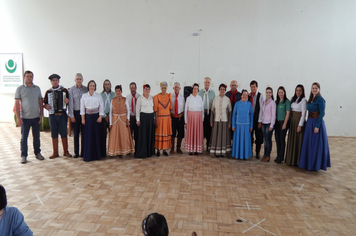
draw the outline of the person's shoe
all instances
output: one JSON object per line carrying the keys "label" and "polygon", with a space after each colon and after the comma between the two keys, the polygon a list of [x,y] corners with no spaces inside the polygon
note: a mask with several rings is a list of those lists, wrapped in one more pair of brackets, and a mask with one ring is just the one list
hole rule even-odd
{"label": "person's shoe", "polygon": [[123,158],[123,156],[122,155],[118,155],[119,158]]}
{"label": "person's shoe", "polygon": [[189,152],[189,155],[193,155],[193,152]]}
{"label": "person's shoe", "polygon": [[23,156],[22,155],[20,163],[23,164],[27,163],[27,158]]}
{"label": "person's shoe", "polygon": [[256,153],[256,159],[260,159],[260,154],[258,153]]}
{"label": "person's shoe", "polygon": [[78,158],[80,156],[76,154],[75,155],[74,153],[73,158]]}
{"label": "person's shoe", "polygon": [[265,162],[269,162],[270,161],[270,157],[266,157],[264,161]]}
{"label": "person's shoe", "polygon": [[264,154],[261,160],[261,161],[265,162],[266,156]]}
{"label": "person's shoe", "polygon": [[198,152],[194,152],[194,155],[198,155]]}
{"label": "person's shoe", "polygon": [[156,154],[157,157],[161,156],[160,155],[160,151],[157,151]]}
{"label": "person's shoe", "polygon": [[44,160],[45,158],[40,154],[42,153],[38,153],[36,156],[36,159],[40,160]]}
{"label": "person's shoe", "polygon": [[169,154],[165,151],[163,151],[163,155],[165,156],[169,156]]}

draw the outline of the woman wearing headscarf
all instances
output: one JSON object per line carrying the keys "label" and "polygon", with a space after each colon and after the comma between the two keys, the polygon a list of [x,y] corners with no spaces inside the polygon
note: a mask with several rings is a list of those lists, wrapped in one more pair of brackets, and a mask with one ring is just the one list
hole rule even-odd
{"label": "woman wearing headscarf", "polygon": [[134,152],[134,147],[131,134],[130,125],[130,110],[128,102],[126,98],[122,96],[122,86],[118,84],[115,88],[116,97],[112,99],[110,104],[109,121],[109,129],[110,127],[108,150],[108,156],[119,156],[120,158],[124,155]]}
{"label": "woman wearing headscarf", "polygon": [[167,151],[171,146],[172,131],[171,120],[171,108],[172,110],[171,93],[166,93],[167,89],[167,82],[164,81],[160,83],[161,92],[154,96],[154,101],[155,123],[156,127],[155,132],[155,147],[157,150],[156,156],[160,156],[160,150],[163,150],[163,155],[168,156],[169,155]]}
{"label": "woman wearing headscarf", "polygon": [[212,129],[212,133],[210,143],[210,153],[215,155],[215,157],[222,157],[231,151],[231,118],[232,109],[230,100],[225,94],[227,85],[223,84],[220,84],[219,89],[219,96],[215,97],[212,104],[210,120]]}

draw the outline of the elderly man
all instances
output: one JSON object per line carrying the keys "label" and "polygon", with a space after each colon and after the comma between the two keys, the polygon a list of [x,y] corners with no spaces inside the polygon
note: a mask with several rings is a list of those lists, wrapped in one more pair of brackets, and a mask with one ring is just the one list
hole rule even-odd
{"label": "elderly man", "polygon": [[211,133],[210,118],[211,109],[213,101],[215,97],[215,93],[210,87],[211,82],[211,78],[207,77],[204,80],[204,88],[199,91],[198,95],[202,97],[204,106],[204,120],[203,124],[204,134],[204,138],[206,138],[206,150],[208,151],[210,140]]}
{"label": "elderly man", "polygon": [[7,206],[7,198],[5,189],[1,184],[0,186],[0,235],[3,236],[9,236],[7,235],[16,236],[33,236],[33,233],[25,222],[23,214],[15,207],[13,207]]}
{"label": "elderly man", "polygon": [[180,148],[181,148],[182,139],[184,138],[184,124],[185,126],[184,117],[184,113],[185,101],[183,96],[179,93],[181,88],[180,83],[176,82],[175,82],[173,87],[174,93],[171,94],[172,108],[171,112],[172,124],[172,140],[170,154],[174,154],[175,140],[176,136],[177,138],[177,151],[178,155],[183,153]]}
{"label": "elderly man", "polygon": [[136,105],[137,101],[140,96],[141,95],[136,92],[137,90],[137,86],[135,82],[131,82],[129,86],[130,90],[130,94],[127,95],[126,98],[129,104],[130,112],[130,126],[131,134],[133,134],[133,137],[135,141],[135,146],[136,146],[138,131],[138,127],[136,123]]}
{"label": "elderly man", "polygon": [[[33,83],[33,72],[29,71],[25,71],[24,78],[25,84],[18,87],[15,94],[15,110],[17,121],[18,126],[21,126],[21,163],[24,164],[27,162],[28,150],[28,146],[27,142],[30,128],[32,128],[33,142],[34,151],[35,157],[39,160],[44,160],[44,158],[41,154],[40,143],[40,123],[42,122],[43,110],[43,100],[40,88]],[[21,112],[20,114],[19,102],[21,101]]]}
{"label": "elderly man", "polygon": [[109,127],[109,121],[110,105],[113,98],[117,96],[116,95],[111,89],[111,84],[110,80],[106,79],[103,83],[103,89],[102,93],[99,94],[101,95],[104,105],[104,114],[102,117],[103,134],[102,145],[102,157],[105,157],[106,155],[106,145],[107,135],[107,131]]}
{"label": "elderly man", "polygon": [[230,84],[230,91],[226,92],[225,96],[227,96],[230,100],[232,107],[232,111],[234,108],[235,103],[241,100],[241,94],[237,89],[238,85],[236,80],[232,80]]}
{"label": "elderly man", "polygon": [[88,92],[88,90],[86,86],[82,85],[83,81],[83,77],[81,73],[77,73],[75,77],[75,85],[70,88],[69,93],[69,100],[68,113],[71,119],[72,125],[74,132],[74,158],[80,157],[79,156],[81,150],[82,153],[83,149],[84,137],[82,136],[81,144],[81,148],[79,151],[79,136],[81,132],[83,135],[83,128],[82,121],[80,113],[80,105],[81,99],[83,94]]}
{"label": "elderly man", "polygon": [[63,155],[67,157],[72,157],[68,150],[67,129],[67,122],[68,120],[66,112],[67,105],[69,102],[68,96],[69,96],[68,90],[59,84],[60,76],[56,74],[49,75],[49,77],[52,87],[46,91],[44,98],[44,108],[49,111],[49,117],[51,132],[52,141],[53,149],[53,154],[48,158],[52,159],[59,156],[58,149],[58,133],[60,133],[63,147],[64,154]]}

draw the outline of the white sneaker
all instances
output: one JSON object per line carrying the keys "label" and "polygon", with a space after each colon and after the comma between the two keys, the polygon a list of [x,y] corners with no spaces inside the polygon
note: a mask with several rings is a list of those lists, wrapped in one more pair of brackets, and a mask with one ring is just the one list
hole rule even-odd
{"label": "white sneaker", "polygon": [[44,160],[45,158],[40,154],[42,153],[38,153],[36,156],[36,159],[40,160]]}
{"label": "white sneaker", "polygon": [[21,158],[21,164],[23,164],[27,163],[27,158],[23,156]]}

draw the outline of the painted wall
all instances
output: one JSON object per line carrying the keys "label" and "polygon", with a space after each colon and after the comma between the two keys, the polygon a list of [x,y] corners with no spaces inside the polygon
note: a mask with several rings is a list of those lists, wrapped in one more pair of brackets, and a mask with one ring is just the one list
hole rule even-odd
{"label": "painted wall", "polygon": [[[356,116],[356,109],[351,97],[352,93],[346,88],[355,88],[356,62],[356,0],[290,0],[286,1],[274,0],[134,0],[130,1],[124,0],[64,0],[60,1],[46,0],[0,0],[0,53],[22,52],[24,56],[24,68],[32,70],[35,74],[35,83],[41,87],[43,94],[50,86],[48,76],[54,72],[62,76],[61,84],[68,88],[74,84],[74,77],[77,72],[81,72],[86,82],[91,79],[95,79],[99,85],[99,90],[104,79],[109,78],[114,85],[121,83],[124,87],[124,94],[128,94],[128,83],[136,80],[140,93],[142,84],[150,82],[154,94],[159,92],[159,81],[166,80],[171,85],[178,80],[183,86],[198,82],[202,84],[204,76],[212,77],[212,88],[217,92],[218,85],[222,82],[229,83],[233,78],[238,80],[240,89],[249,87],[249,83],[253,78],[259,82],[260,91],[264,92],[265,86],[272,86],[276,91],[279,85],[286,86],[288,98],[293,95],[295,86],[299,83],[304,84],[309,95],[311,83],[317,80],[321,85],[321,92],[327,102],[325,120],[329,136],[356,136],[356,126],[353,122]],[[0,94],[3,110],[0,114],[0,122],[13,121],[13,94]]]}

